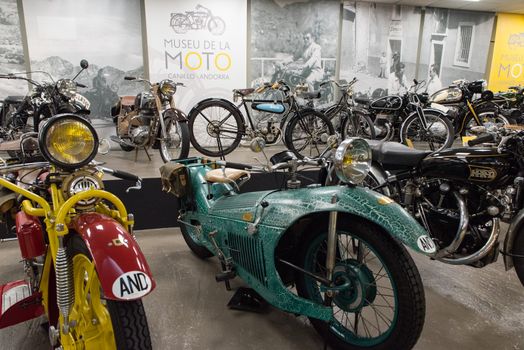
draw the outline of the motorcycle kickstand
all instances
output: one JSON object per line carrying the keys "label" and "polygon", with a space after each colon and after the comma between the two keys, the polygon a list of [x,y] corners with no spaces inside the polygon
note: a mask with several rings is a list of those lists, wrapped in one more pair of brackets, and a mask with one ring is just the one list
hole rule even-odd
{"label": "motorcycle kickstand", "polygon": [[209,237],[210,237],[213,245],[217,253],[218,258],[221,264],[221,269],[222,269],[221,273],[216,274],[215,278],[216,282],[225,282],[226,290],[231,291],[230,280],[236,277],[236,272],[232,268],[232,258],[227,258],[223,252],[219,247],[217,243],[215,237],[217,233],[216,230],[209,233]]}

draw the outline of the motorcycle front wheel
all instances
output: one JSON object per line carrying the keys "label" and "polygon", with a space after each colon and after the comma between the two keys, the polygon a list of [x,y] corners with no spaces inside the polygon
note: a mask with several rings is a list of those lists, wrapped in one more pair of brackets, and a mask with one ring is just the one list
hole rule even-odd
{"label": "motorcycle front wheel", "polygon": [[189,153],[189,129],[186,122],[179,122],[171,118],[164,118],[164,124],[166,128],[166,139],[160,137],[159,150],[162,160],[166,163],[172,160],[185,159]]}
{"label": "motorcycle front wheel", "polygon": [[202,154],[212,157],[218,157],[226,155],[230,153],[237,148],[244,133],[244,123],[242,115],[238,109],[223,101],[217,100],[210,100],[202,103],[192,109],[189,115],[189,128],[191,144]]}
{"label": "motorcycle front wheel", "polygon": [[335,133],[334,127],[327,117],[323,114],[313,110],[307,110],[295,114],[291,119],[286,127],[284,143],[295,155],[301,159],[305,157],[316,158],[324,151],[327,146],[327,138]]}
{"label": "motorcycle front wheel", "polygon": [[[425,310],[425,299],[423,285],[418,271],[411,257],[404,247],[381,229],[363,220],[356,218],[339,217],[337,228],[336,264],[333,273],[333,281],[338,285],[349,283],[349,287],[342,290],[329,300],[318,281],[303,273],[297,273],[296,283],[298,295],[319,304],[329,304],[333,311],[332,321],[326,321],[310,318],[311,324],[333,349],[356,350],[384,350],[388,349],[405,350],[412,349],[420,335],[424,324]],[[315,227],[309,231],[298,250],[298,262],[304,269],[317,275],[326,277],[327,237],[327,223]]]}
{"label": "motorcycle front wheel", "polygon": [[69,318],[76,321],[76,325],[66,334],[60,333],[60,342],[63,350],[85,348],[88,340],[91,348],[127,350],[152,349],[149,329],[147,320],[141,300],[125,301],[118,301],[108,300],[104,298],[96,268],[84,241],[80,237],[75,235],[70,240],[68,246],[68,255],[71,259],[73,268],[74,299]]}
{"label": "motorcycle front wheel", "polygon": [[341,134],[344,139],[351,137],[360,137],[366,139],[375,139],[376,136],[374,124],[370,117],[368,115],[361,113],[354,113],[345,111],[346,115],[342,119],[343,121],[341,127]]}
{"label": "motorcycle front wheel", "polygon": [[524,231],[522,228],[515,239],[512,253],[517,256],[513,258],[514,262],[515,269],[518,277],[522,285],[524,286]]}
{"label": "motorcycle front wheel", "polygon": [[208,30],[214,35],[220,35],[224,33],[225,29],[225,22],[219,17],[214,16],[209,19],[208,26]]}
{"label": "motorcycle front wheel", "polygon": [[455,134],[453,126],[450,120],[446,117],[438,113],[431,111],[424,111],[424,115],[426,120],[427,129],[424,129],[422,122],[417,113],[411,114],[402,124],[400,130],[400,137],[402,143],[412,148],[424,150],[438,151],[450,147],[453,143]]}

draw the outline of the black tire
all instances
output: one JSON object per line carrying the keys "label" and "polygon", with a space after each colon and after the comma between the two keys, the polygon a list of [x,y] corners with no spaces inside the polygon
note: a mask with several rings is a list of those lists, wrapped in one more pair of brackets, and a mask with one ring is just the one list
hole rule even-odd
{"label": "black tire", "polygon": [[179,122],[171,118],[165,118],[164,123],[166,130],[167,140],[160,138],[159,146],[159,150],[162,160],[166,163],[172,160],[186,159],[189,153],[189,128],[186,122]]}
{"label": "black tire", "polygon": [[316,158],[327,146],[327,137],[336,133],[332,124],[324,114],[313,110],[306,110],[295,114],[290,120],[285,130],[285,138],[284,143],[295,155],[301,159],[305,157]]}
{"label": "black tire", "polygon": [[366,139],[375,139],[376,137],[374,123],[368,115],[361,113],[354,113],[346,111],[346,114],[342,120],[343,120],[341,127],[341,134],[343,139],[351,137],[358,137]]}
{"label": "black tire", "polygon": [[[317,331],[333,349],[356,350],[366,349],[371,350],[405,350],[412,349],[419,337],[423,328],[425,315],[425,299],[424,290],[418,270],[411,257],[404,247],[381,229],[360,218],[339,216],[337,227],[338,242],[337,261],[334,271],[340,277],[350,278],[353,287],[339,293],[332,301],[334,320],[330,322],[309,318]],[[314,226],[301,240],[301,244],[298,250],[297,264],[309,271],[326,277],[325,266],[327,234],[327,222]],[[324,296],[320,290],[318,282],[302,273],[297,273],[296,284],[298,295],[318,303],[324,303]],[[391,305],[385,297],[391,297],[394,304],[390,321],[387,307]],[[371,324],[366,315],[370,312],[375,314],[376,324]],[[359,271],[354,275],[359,277],[350,277],[350,271]],[[378,304],[385,307],[376,312]],[[380,328],[380,322],[385,323],[386,328]],[[386,294],[379,293],[384,289],[388,290]],[[372,335],[376,328],[379,334]],[[380,270],[374,265],[381,264]],[[386,320],[392,322],[388,327]],[[385,287],[384,283],[388,284],[390,288]],[[346,323],[342,324],[345,315]]]}
{"label": "black tire", "polygon": [[[515,239],[512,252],[514,255],[524,256],[524,229],[521,229]],[[515,270],[520,281],[524,287],[524,258],[515,257],[513,258]]]}
{"label": "black tire", "polygon": [[428,127],[427,131],[423,130],[422,125],[417,113],[413,113],[407,118],[403,122],[400,129],[400,134],[401,142],[406,145],[418,149],[436,151],[451,147],[453,143],[455,135],[453,126],[450,120],[442,114],[435,112],[426,110],[424,113]]}
{"label": "black tire", "polygon": [[[148,350],[152,348],[147,319],[141,300],[123,301],[106,300],[106,307],[110,315],[117,350]],[[79,235],[75,235],[68,241],[68,255],[73,263],[76,255],[83,255],[92,261],[92,258],[83,239]]]}
{"label": "black tire", "polygon": [[205,247],[206,246],[201,245],[193,239],[187,229],[185,224],[181,223],[180,224],[180,229],[183,237],[186,243],[190,249],[195,255],[201,259],[206,259],[214,255]]}
{"label": "black tire", "polygon": [[245,130],[243,117],[237,108],[226,102],[219,100],[210,100],[202,103],[193,108],[190,112],[189,117],[189,131],[191,143],[196,150],[205,155],[212,157],[220,157],[229,154],[238,147]]}

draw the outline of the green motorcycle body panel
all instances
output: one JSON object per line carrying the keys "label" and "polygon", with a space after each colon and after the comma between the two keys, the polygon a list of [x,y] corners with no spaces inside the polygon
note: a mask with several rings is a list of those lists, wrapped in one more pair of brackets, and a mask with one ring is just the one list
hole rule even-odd
{"label": "green motorcycle body panel", "polygon": [[[229,184],[207,184],[204,177],[210,168],[201,164],[188,164],[192,189],[192,210],[182,210],[180,219],[194,240],[200,243],[216,255],[216,250],[209,237],[210,232],[215,233],[216,242],[224,254],[233,261],[237,274],[243,279],[267,301],[274,306],[286,311],[328,321],[333,318],[332,309],[297,296],[284,285],[275,267],[275,250],[281,237],[296,221],[312,213],[336,211],[359,216],[378,225],[395,238],[419,253],[428,254],[419,248],[417,241],[420,237],[427,237],[427,233],[405,210],[385,196],[361,187],[338,186],[253,192],[238,195]],[[332,204],[333,195],[337,197],[337,202]]]}

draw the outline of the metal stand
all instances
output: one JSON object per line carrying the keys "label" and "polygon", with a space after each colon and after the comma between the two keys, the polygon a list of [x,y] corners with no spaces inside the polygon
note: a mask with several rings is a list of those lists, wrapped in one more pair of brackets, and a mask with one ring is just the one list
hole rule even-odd
{"label": "metal stand", "polygon": [[268,304],[254,289],[244,287],[240,287],[235,293],[229,302],[227,306],[231,309],[260,313],[268,312]]}

